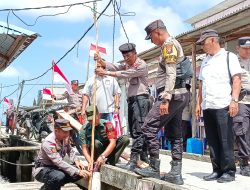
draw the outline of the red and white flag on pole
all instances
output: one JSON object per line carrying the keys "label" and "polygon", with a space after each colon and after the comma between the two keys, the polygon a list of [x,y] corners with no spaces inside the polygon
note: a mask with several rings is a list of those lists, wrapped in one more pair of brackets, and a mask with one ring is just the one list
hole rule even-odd
{"label": "red and white flag on pole", "polygon": [[51,100],[52,98],[51,97],[52,93],[50,89],[48,88],[44,88],[42,91],[42,93],[43,99],[47,100]]}
{"label": "red and white flag on pole", "polygon": [[43,91],[43,94],[50,95],[52,95],[52,93],[50,89],[46,88],[45,88],[41,91]]}
{"label": "red and white flag on pole", "polygon": [[65,86],[65,87],[70,94],[72,91],[71,85],[68,80],[59,68],[55,63],[54,61],[52,62],[54,74],[53,75],[53,81],[56,82],[60,83],[60,82],[64,84]]}
{"label": "red and white flag on pole", "polygon": [[13,106],[12,105],[9,100],[5,97],[4,98],[4,103],[9,107]]}
{"label": "red and white flag on pole", "polygon": [[90,52],[89,53],[91,57],[94,57],[94,55],[96,52],[96,50],[100,53],[107,54],[106,49],[106,48],[99,46],[98,45],[96,49],[96,46],[96,45],[91,43],[90,48]]}

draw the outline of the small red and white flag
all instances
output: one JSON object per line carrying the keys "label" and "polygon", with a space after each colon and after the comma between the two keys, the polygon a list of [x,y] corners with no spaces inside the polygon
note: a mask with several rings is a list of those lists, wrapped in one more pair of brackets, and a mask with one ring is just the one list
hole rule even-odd
{"label": "small red and white flag", "polygon": [[60,83],[60,82],[64,84],[65,86],[65,87],[70,94],[72,91],[71,85],[68,80],[59,68],[55,63],[54,61],[52,62],[54,74],[53,75],[53,81],[56,82]]}
{"label": "small red and white flag", "polygon": [[13,106],[12,105],[9,100],[5,97],[4,98],[4,103],[9,107]]}
{"label": "small red and white flag", "polygon": [[91,57],[94,57],[94,54],[96,53],[96,49],[99,53],[107,54],[106,49],[105,47],[97,46],[96,48],[96,45],[91,43],[90,48],[90,52],[89,53]]}
{"label": "small red and white flag", "polygon": [[43,89],[43,94],[50,95],[52,95],[52,93],[50,89],[46,88]]}

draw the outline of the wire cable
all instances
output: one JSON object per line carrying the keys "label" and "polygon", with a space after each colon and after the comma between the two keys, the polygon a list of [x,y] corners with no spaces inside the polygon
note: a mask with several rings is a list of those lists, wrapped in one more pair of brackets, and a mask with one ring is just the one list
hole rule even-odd
{"label": "wire cable", "polygon": [[39,18],[52,16],[56,16],[68,13],[70,9],[73,5],[72,5],[70,6],[69,6],[67,10],[63,12],[49,15],[41,15],[36,18],[33,24],[29,24],[27,23],[17,15],[14,11],[15,10],[11,10],[14,16],[19,19],[22,23],[28,26],[35,26]]}
{"label": "wire cable", "polygon": [[25,8],[9,9],[0,9],[0,12],[7,11],[12,11],[10,10],[16,11],[31,10],[43,9],[58,8],[66,7],[71,6],[86,4],[95,2],[99,1],[103,1],[101,0],[92,0],[94,1],[89,1],[78,3],[69,4],[59,5],[50,6],[34,7]]}
{"label": "wire cable", "polygon": [[122,27],[128,42],[129,44],[129,39],[126,31],[124,26],[120,12],[120,7],[119,9],[118,4],[116,0],[115,1],[115,2],[117,9],[117,13],[119,17],[121,24]]}
{"label": "wire cable", "polygon": [[[55,63],[56,65],[62,61],[77,45],[86,35],[92,28],[93,28],[94,24],[93,22],[92,24],[85,32],[77,41],[62,57]],[[43,76],[49,72],[53,67],[52,65],[50,68],[45,71],[45,72],[38,76],[30,79],[29,79],[24,80],[27,82],[28,81],[32,81],[37,79]],[[101,13],[97,18],[97,21],[107,9],[111,3],[113,1],[111,0],[109,2]]]}

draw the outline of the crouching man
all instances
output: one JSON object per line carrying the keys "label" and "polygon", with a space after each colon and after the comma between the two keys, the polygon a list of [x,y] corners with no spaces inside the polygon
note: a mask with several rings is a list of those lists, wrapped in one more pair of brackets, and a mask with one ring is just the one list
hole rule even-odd
{"label": "crouching man", "polygon": [[[114,165],[117,163],[120,156],[124,150],[126,146],[128,146],[129,142],[129,138],[126,136],[121,136],[117,138],[117,133],[112,123],[112,122],[106,120],[100,119],[100,115],[96,107],[95,128],[95,134],[94,157],[95,167],[99,168],[99,167],[105,163],[112,165]],[[88,122],[88,123],[84,125],[82,129],[80,131],[80,138],[82,145],[83,154],[88,162],[89,163],[91,163],[91,158],[90,154],[91,150],[91,139],[93,119],[94,106],[89,106],[86,110],[86,114]],[[91,169],[90,164],[89,165],[89,169]]]}
{"label": "crouching man", "polygon": [[[62,186],[63,186],[67,183],[74,182],[82,178],[89,178],[90,174],[84,167],[80,162],[76,156],[74,151],[70,145],[69,140],[70,130],[72,130],[71,126],[69,121],[64,119],[57,119],[55,122],[54,131],[44,139],[42,145],[35,163],[35,170],[33,174],[36,180],[45,184],[40,188],[43,190],[60,190]],[[63,160],[66,154],[68,154],[70,160],[75,166],[70,164]]]}

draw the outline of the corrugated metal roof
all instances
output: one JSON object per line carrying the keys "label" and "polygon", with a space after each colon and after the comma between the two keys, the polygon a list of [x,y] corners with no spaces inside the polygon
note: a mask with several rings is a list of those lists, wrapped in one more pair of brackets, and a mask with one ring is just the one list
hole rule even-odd
{"label": "corrugated metal roof", "polygon": [[206,11],[203,12],[199,14],[194,16],[195,17],[189,18],[189,19],[184,22],[186,22],[190,24],[193,24],[207,18],[207,17],[211,17],[211,16],[223,11],[227,9],[244,1],[247,1],[245,0],[226,0],[214,6]]}
{"label": "corrugated metal roof", "polygon": [[[207,29],[213,29],[217,30],[220,36],[223,40],[225,42],[233,40],[243,36],[249,36],[250,34],[250,19],[246,19],[250,17],[250,6],[248,6],[240,10],[234,12],[213,22],[201,27],[190,30],[180,34],[175,37],[181,44],[183,48],[185,55],[191,55],[192,53],[192,44],[196,42],[200,36],[201,32]],[[160,55],[160,52],[159,47],[155,46],[138,54],[138,56],[145,60],[145,61],[149,61]],[[196,46],[196,52],[198,53],[202,52],[199,46]]]}
{"label": "corrugated metal roof", "polygon": [[0,21],[0,72],[4,70],[22,53],[39,35],[39,34],[16,26]]}

